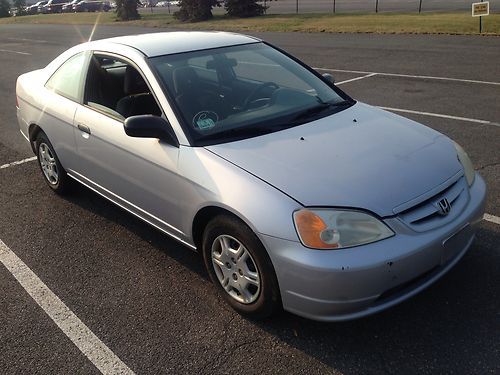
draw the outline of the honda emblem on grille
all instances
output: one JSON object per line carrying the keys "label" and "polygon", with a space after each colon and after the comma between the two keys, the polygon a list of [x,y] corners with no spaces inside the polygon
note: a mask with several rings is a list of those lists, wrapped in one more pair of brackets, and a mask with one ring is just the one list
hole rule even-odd
{"label": "honda emblem on grille", "polygon": [[443,198],[437,202],[438,213],[443,216],[447,215],[450,211],[451,210],[451,206],[447,198]]}

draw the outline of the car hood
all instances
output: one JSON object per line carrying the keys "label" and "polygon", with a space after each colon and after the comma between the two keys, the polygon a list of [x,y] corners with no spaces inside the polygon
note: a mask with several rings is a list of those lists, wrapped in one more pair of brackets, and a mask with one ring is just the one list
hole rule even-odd
{"label": "car hood", "polygon": [[210,151],[254,175],[287,194],[305,206],[324,206],[351,207],[369,210],[383,217],[394,215],[393,209],[424,194],[441,184],[461,170],[453,143],[445,136],[429,128],[410,120],[362,103],[358,103],[344,111],[297,127],[249,139],[205,147]]}

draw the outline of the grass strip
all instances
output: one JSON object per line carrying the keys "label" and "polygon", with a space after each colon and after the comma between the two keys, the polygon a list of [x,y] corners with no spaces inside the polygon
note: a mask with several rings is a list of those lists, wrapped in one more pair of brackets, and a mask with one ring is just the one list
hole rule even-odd
{"label": "grass strip", "polygon": [[[268,15],[260,17],[241,19],[233,18],[226,16],[215,16],[212,20],[195,23],[183,23],[164,13],[144,13],[140,20],[125,22],[118,22],[113,12],[107,13],[82,13],[54,14],[14,17],[0,19],[0,24],[72,24],[76,25],[97,23],[105,25],[123,25],[181,29],[198,30],[253,31],[260,32],[270,31],[275,32],[372,33],[399,34],[451,34],[470,35],[479,34],[478,18],[474,18],[468,13],[424,13],[420,14],[392,13],[366,14],[362,13],[330,14]],[[495,13],[483,18],[483,35],[500,35],[500,13]]]}

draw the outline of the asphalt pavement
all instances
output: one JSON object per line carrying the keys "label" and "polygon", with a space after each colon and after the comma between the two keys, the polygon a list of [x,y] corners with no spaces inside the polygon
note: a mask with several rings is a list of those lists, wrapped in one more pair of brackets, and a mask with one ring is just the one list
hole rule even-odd
{"label": "asphalt pavement", "polygon": [[[254,322],[238,316],[216,295],[198,255],[81,186],[65,199],[55,195],[45,185],[35,161],[0,169],[0,239],[135,373],[250,373],[326,373],[478,373],[500,373],[499,333],[500,321],[500,225],[487,221],[481,224],[475,244],[457,266],[432,287],[402,304],[374,316],[350,322],[329,324],[313,322],[285,313],[264,322]],[[370,104],[418,113],[398,113],[419,121],[452,137],[468,151],[476,167],[486,179],[489,191],[487,213],[500,217],[500,64],[499,37],[342,34],[259,33],[261,37],[297,56],[312,66],[326,69],[334,75],[340,87],[355,98]],[[0,373],[99,373],[92,364],[32,299],[8,271],[0,263]],[[15,81],[18,74],[42,67],[70,46],[87,39],[91,32],[91,26],[12,25],[0,27],[0,166],[33,156],[18,130],[15,109]],[[159,30],[121,27],[98,27],[94,35],[98,38]]]}

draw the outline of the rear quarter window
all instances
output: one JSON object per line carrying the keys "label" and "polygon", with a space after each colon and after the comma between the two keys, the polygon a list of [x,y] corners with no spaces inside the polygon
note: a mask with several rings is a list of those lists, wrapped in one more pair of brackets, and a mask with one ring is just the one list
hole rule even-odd
{"label": "rear quarter window", "polygon": [[82,90],[83,79],[87,64],[86,64],[88,53],[86,52],[82,52],[70,58],[58,68],[45,85],[49,90],[53,91],[62,96],[75,101],[79,101],[81,96]]}

